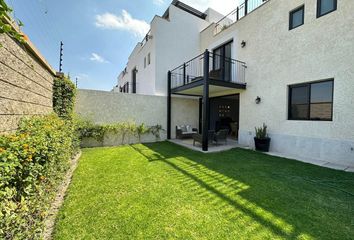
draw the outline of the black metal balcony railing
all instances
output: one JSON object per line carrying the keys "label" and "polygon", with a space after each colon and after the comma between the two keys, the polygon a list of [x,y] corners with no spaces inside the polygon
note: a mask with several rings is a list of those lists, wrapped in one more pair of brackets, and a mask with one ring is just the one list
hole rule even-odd
{"label": "black metal balcony railing", "polygon": [[269,0],[246,0],[241,4],[234,10],[223,18],[218,22],[217,22],[214,30],[214,34],[217,34],[226,29],[231,25],[251,12]]}
{"label": "black metal balcony railing", "polygon": [[204,60],[206,56],[209,56],[209,67],[208,71],[209,75],[209,79],[228,82],[241,84],[245,84],[245,73],[246,65],[244,62],[212,53],[208,52],[207,55],[204,53],[179,66],[171,71],[171,89],[183,86],[202,79],[204,78]]}

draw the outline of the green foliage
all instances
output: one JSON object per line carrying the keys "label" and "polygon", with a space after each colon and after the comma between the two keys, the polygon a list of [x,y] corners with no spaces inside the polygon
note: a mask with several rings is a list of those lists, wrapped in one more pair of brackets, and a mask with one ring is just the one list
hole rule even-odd
{"label": "green foliage", "polygon": [[61,78],[56,78],[54,79],[53,90],[53,106],[55,113],[57,113],[59,117],[63,118],[64,119],[72,119],[74,108],[76,92],[76,88],[69,78],[65,77]]}
{"label": "green foliage", "polygon": [[75,119],[76,133],[76,134],[80,140],[80,141],[85,138],[93,138],[101,142],[103,140],[105,132],[105,130],[103,126],[95,124],[92,122],[88,120],[80,119]]}
{"label": "green foliage", "polygon": [[[0,34],[7,34],[11,37],[17,40],[22,43],[25,41],[24,38],[24,36],[14,29],[10,24],[6,23],[5,18],[8,18],[9,14],[13,11],[10,7],[9,8],[4,0],[0,0]],[[17,23],[20,27],[24,24],[20,21],[19,21]],[[0,46],[1,48],[1,43]]]}
{"label": "green foliage", "polygon": [[81,140],[85,138],[93,138],[102,143],[106,134],[111,133],[121,136],[121,144],[123,144],[130,141],[126,140],[135,135],[138,139],[138,142],[141,142],[141,136],[148,134],[153,134],[157,140],[160,139],[160,135],[161,131],[164,131],[161,125],[147,126],[143,123],[142,124],[138,124],[129,121],[120,123],[103,125],[95,124],[92,121],[84,119],[78,119],[80,118],[74,120],[76,127],[76,133],[79,139]]}
{"label": "green foliage", "polygon": [[163,131],[164,131],[164,130],[161,125],[154,125],[156,126],[151,126],[149,131],[155,136],[156,140],[160,140],[160,132]]}
{"label": "green foliage", "polygon": [[71,157],[76,149],[76,144],[73,125],[69,122],[62,120],[55,115],[41,117],[34,117],[22,120],[19,126],[19,130],[15,134],[0,136],[0,239],[36,239],[40,238],[43,225],[43,220],[46,216],[49,205],[61,180],[69,166]]}
{"label": "green foliage", "polygon": [[267,126],[264,122],[263,125],[260,127],[259,128],[255,127],[256,138],[261,139],[269,138],[268,137],[267,130]]}
{"label": "green foliage", "polygon": [[136,128],[135,132],[137,137],[138,137],[138,141],[141,142],[141,136],[149,132],[150,128],[146,127],[144,123],[141,124],[136,126]]}

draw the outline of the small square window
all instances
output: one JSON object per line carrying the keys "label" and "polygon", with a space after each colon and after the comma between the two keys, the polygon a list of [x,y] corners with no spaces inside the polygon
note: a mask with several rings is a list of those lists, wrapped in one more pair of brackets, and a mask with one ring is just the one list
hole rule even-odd
{"label": "small square window", "polygon": [[317,0],[317,18],[318,18],[336,10],[337,8],[337,0]]}
{"label": "small square window", "polygon": [[304,5],[290,12],[289,21],[289,30],[291,30],[300,26],[304,24]]}

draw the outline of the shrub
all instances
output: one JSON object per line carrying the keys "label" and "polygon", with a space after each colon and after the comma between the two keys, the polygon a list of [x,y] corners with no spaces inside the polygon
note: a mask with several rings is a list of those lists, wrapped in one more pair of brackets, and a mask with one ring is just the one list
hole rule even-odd
{"label": "shrub", "polygon": [[72,119],[74,108],[76,92],[76,90],[75,86],[68,77],[65,77],[61,78],[56,78],[54,79],[53,90],[53,104],[54,112],[60,117],[66,119]]}
{"label": "shrub", "polygon": [[143,123],[138,125],[134,122],[130,121],[112,124],[108,124],[102,125],[96,124],[89,120],[77,118],[75,121],[76,129],[76,133],[79,139],[82,140],[85,138],[93,138],[99,142],[103,143],[104,138],[107,133],[112,133],[118,135],[120,135],[121,139],[121,145],[128,141],[125,141],[133,136],[137,136],[138,142],[141,142],[141,137],[146,134],[151,134],[155,136],[156,140],[160,140],[160,133],[164,130],[161,125],[147,126]]}
{"label": "shrub", "polygon": [[75,150],[77,142],[74,136],[74,129],[70,123],[62,120],[55,115],[41,117],[34,117],[22,120],[16,133],[11,135],[0,136],[0,239],[40,239],[43,227],[43,221],[47,214],[47,211],[57,188],[70,165],[70,160]]}

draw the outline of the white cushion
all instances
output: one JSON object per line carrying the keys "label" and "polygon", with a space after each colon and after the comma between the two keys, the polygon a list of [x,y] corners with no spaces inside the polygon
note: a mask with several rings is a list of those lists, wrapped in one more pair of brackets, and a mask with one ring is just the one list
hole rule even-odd
{"label": "white cushion", "polygon": [[182,125],[181,128],[182,132],[187,132],[187,127],[184,125]]}

